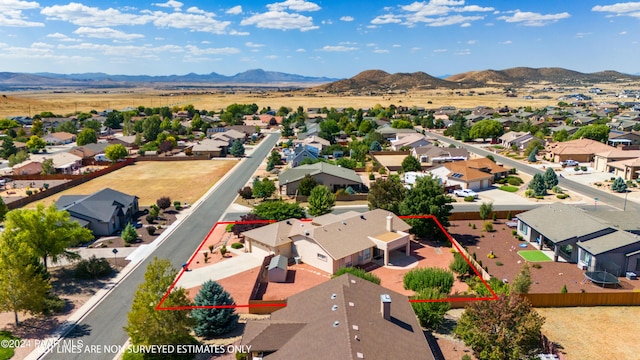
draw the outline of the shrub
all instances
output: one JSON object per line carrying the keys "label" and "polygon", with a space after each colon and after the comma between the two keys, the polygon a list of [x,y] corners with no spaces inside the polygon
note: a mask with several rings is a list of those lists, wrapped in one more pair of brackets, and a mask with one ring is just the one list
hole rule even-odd
{"label": "shrub", "polygon": [[483,225],[483,229],[487,232],[493,232],[494,230],[493,224],[490,222],[485,222]]}
{"label": "shrub", "polygon": [[492,250],[491,252],[487,254],[487,258],[491,259],[495,259],[496,257],[496,256],[493,252]]}
{"label": "shrub", "polygon": [[536,263],[535,263],[531,266],[536,269],[540,269],[542,266],[540,264]]}
{"label": "shrub", "polygon": [[129,222],[122,232],[121,236],[124,241],[129,244],[137,240],[139,235],[138,234],[134,226],[130,223]]}
{"label": "shrub", "polygon": [[556,185],[552,189],[553,192],[557,194],[562,194],[563,192],[562,188],[561,187]]}
{"label": "shrub", "polygon": [[476,199],[475,198],[474,196],[466,196],[468,197],[464,197],[464,201],[467,202],[472,202]]}
{"label": "shrub", "polygon": [[506,218],[507,220],[511,220],[512,218],[512,214],[510,210],[507,214]]}
{"label": "shrub", "polygon": [[220,249],[220,253],[223,258],[226,254],[228,250],[227,251],[226,245],[223,245]]}
{"label": "shrub", "polygon": [[458,251],[453,253],[454,258],[450,264],[449,267],[450,270],[462,277],[472,273],[471,268],[469,264],[463,256]]}
{"label": "shrub", "polygon": [[30,196],[34,193],[30,190],[26,190],[26,195],[28,196]]}
{"label": "shrub", "polygon": [[378,170],[378,173],[382,175],[386,174],[387,171],[385,167],[381,166]]}
{"label": "shrub", "polygon": [[472,229],[476,229],[476,224],[472,224]]}
{"label": "shrub", "polygon": [[568,291],[566,285],[567,284],[563,285],[562,290],[561,288],[561,293],[566,294],[564,293],[568,293]]}
{"label": "shrub", "polygon": [[503,266],[504,264],[502,262],[498,261],[495,262],[496,266]]}
{"label": "shrub", "polygon": [[146,214],[145,220],[150,224],[154,222],[156,218],[156,216],[149,214],[147,216]]}
{"label": "shrub", "polygon": [[509,176],[507,179],[507,183],[510,185],[515,186],[519,186],[523,184],[525,182],[519,177],[513,176]]}
{"label": "shrub", "polygon": [[374,274],[365,271],[364,269],[351,267],[340,267],[332,277],[333,278],[337,277],[346,273],[348,273],[361,278],[368,281],[379,285],[381,281],[379,277]]}
{"label": "shrub", "polygon": [[232,224],[227,224],[227,225],[225,229],[226,232],[232,232],[233,230],[233,228],[235,224],[231,223]]}
{"label": "shrub", "polygon": [[512,230],[512,232],[511,232],[513,236],[516,236],[517,234],[517,230]]}
{"label": "shrub", "polygon": [[146,229],[149,235],[154,235],[156,231],[156,227],[154,226],[150,226],[146,227]]}
{"label": "shrub", "polygon": [[565,194],[557,194],[556,196],[557,198],[563,200],[561,199],[565,199],[569,197],[569,195]]}
{"label": "shrub", "polygon": [[233,243],[232,243],[231,247],[234,249],[240,249],[244,247],[245,246],[241,243],[239,242],[235,242]]}
{"label": "shrub", "polygon": [[59,314],[63,312],[66,306],[66,301],[63,299],[53,294],[49,294],[43,299],[42,312],[45,315],[50,315]]}
{"label": "shrub", "polygon": [[406,273],[403,280],[405,289],[412,290],[417,292],[429,288],[433,288],[438,289],[441,293],[448,294],[451,290],[454,280],[453,272],[439,268],[415,268]]}
{"label": "shrub", "polygon": [[94,255],[88,259],[84,259],[77,263],[74,269],[74,277],[81,279],[93,279],[102,278],[111,275],[113,270],[107,259],[103,258],[98,258]]}
{"label": "shrub", "polygon": [[587,171],[587,167],[585,166],[581,166],[580,169],[582,171]]}
{"label": "shrub", "polygon": [[533,197],[535,193],[533,189],[527,189],[524,194],[525,196],[525,197],[529,198]]}
{"label": "shrub", "polygon": [[535,196],[535,198],[540,200],[545,198],[543,197],[545,196],[540,195],[536,195],[538,196]]}
{"label": "shrub", "polygon": [[497,219],[497,213],[494,212],[492,216],[492,220],[495,222]]}
{"label": "shrub", "polygon": [[[440,302],[413,302],[411,304],[421,326],[428,329],[435,330],[441,325],[444,319],[444,316],[450,308],[450,302],[438,301]],[[411,298],[418,300],[428,300],[445,299],[447,295],[434,288],[426,288],[419,291]]]}
{"label": "shrub", "polygon": [[247,186],[244,187],[238,190],[238,194],[244,199],[251,199],[253,196],[253,192],[251,187]]}
{"label": "shrub", "polygon": [[373,173],[369,173],[369,180],[375,180],[375,175]]}
{"label": "shrub", "polygon": [[157,206],[164,211],[165,210],[171,206],[171,202],[170,198],[165,196],[166,197],[161,197],[158,199],[156,201]]}

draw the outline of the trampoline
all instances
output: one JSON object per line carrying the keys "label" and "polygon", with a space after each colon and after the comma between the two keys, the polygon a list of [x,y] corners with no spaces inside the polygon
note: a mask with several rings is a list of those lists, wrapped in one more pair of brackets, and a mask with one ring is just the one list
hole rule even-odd
{"label": "trampoline", "polygon": [[600,285],[604,287],[607,285],[618,285],[619,281],[618,277],[606,271],[588,271],[584,273],[585,277],[585,280],[588,280],[595,284]]}

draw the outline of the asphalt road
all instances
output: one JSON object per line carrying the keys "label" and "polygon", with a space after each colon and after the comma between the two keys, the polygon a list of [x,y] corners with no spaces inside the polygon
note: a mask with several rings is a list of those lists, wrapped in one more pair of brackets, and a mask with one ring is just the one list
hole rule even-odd
{"label": "asphalt road", "polygon": [[[69,334],[65,339],[81,340],[84,347],[97,344],[101,350],[104,346],[123,345],[129,338],[123,328],[126,324],[127,317],[135,291],[138,285],[144,281],[144,273],[148,265],[154,257],[170,259],[173,265],[178,269],[187,261],[197,247],[236,197],[238,188],[246,183],[271,150],[279,138],[279,134],[270,134],[249,158],[245,159],[233,173],[183,222],[174,231],[155,251],[134,270],[84,318],[79,323]],[[114,354],[101,354],[93,352],[88,356],[84,354],[72,354],[68,352],[60,354],[50,353],[42,359],[99,359],[110,360],[114,358]]]}
{"label": "asphalt road", "polygon": [[[559,185],[567,189],[584,195],[591,198],[598,198],[598,204],[596,208],[602,203],[610,205],[615,208],[622,210],[625,202],[624,198],[619,197],[613,194],[564,178],[559,178]],[[519,171],[532,175],[538,173],[543,174],[543,171],[507,157],[484,150],[468,144],[463,143],[433,132],[427,134],[447,143],[451,143],[464,148],[471,152],[484,156],[491,154],[497,162],[501,163],[509,167],[515,168]],[[640,204],[630,201],[626,201],[626,210],[631,211],[640,211]]]}

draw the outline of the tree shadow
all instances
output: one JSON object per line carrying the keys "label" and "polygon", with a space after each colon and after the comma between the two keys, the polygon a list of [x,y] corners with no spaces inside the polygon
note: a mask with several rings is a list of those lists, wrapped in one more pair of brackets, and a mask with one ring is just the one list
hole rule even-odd
{"label": "tree shadow", "polygon": [[453,335],[453,330],[455,329],[456,325],[456,321],[453,319],[449,318],[445,316],[441,325],[437,328],[437,333],[444,335]]}
{"label": "tree shadow", "polygon": [[73,327],[73,328],[65,337],[70,339],[83,337],[91,334],[91,326],[87,324],[79,324]]}

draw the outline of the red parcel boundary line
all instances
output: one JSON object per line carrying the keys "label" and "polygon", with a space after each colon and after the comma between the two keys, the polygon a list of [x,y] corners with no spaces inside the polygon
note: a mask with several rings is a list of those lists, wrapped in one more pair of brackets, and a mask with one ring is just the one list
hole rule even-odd
{"label": "red parcel boundary line", "polygon": [[[218,225],[239,224],[273,223],[277,220],[252,220],[250,221],[224,221],[218,222],[214,225],[185,265],[184,265],[176,278],[158,304],[155,309],[158,310],[182,310],[205,309],[247,308],[272,307],[286,307],[287,303],[249,304],[217,305],[197,306],[173,306],[163,307],[163,304],[180,279],[202,248],[209,237]],[[445,235],[449,239],[451,243],[470,266],[491,294],[493,296],[487,297],[460,297],[440,299],[409,299],[408,302],[450,302],[473,301],[488,301],[497,300],[498,296],[481,275],[477,269],[458,246],[458,244],[446,230],[434,215],[411,215],[409,216],[399,216],[399,218],[406,219],[430,219],[434,221],[439,228]],[[312,219],[302,219],[302,221],[312,221]]]}

